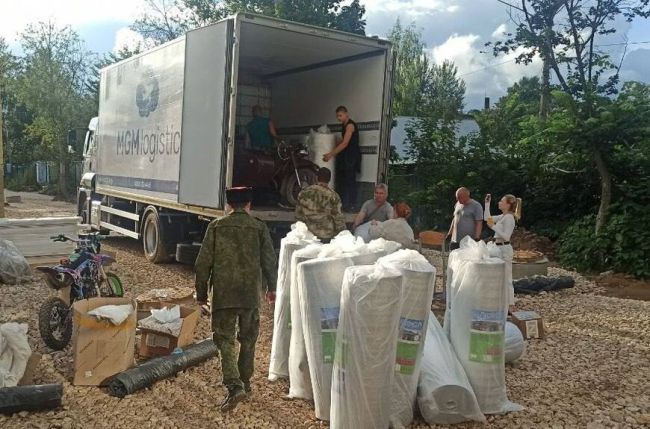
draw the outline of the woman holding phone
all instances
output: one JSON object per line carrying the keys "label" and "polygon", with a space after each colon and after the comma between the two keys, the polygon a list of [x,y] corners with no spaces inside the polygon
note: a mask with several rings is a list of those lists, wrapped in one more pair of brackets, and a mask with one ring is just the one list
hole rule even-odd
{"label": "woman holding phone", "polygon": [[510,307],[514,304],[514,289],[512,283],[512,271],[513,249],[510,242],[510,239],[515,227],[516,223],[521,217],[521,210],[522,200],[510,194],[504,196],[498,203],[498,207],[502,214],[493,217],[490,213],[491,194],[487,194],[485,198],[484,220],[487,222],[488,227],[494,231],[495,244],[499,250],[500,256],[504,261],[506,265],[506,284],[508,288],[507,297],[507,302]]}

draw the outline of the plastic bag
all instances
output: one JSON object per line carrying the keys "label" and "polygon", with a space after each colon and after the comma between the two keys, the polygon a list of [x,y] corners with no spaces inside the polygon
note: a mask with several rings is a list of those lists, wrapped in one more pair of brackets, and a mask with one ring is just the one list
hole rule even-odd
{"label": "plastic bag", "polygon": [[332,400],[330,425],[334,429],[352,428],[357,429],[385,428],[389,426],[397,346],[395,339],[398,335],[402,294],[402,279],[399,272],[389,270],[377,264],[373,266],[361,266],[351,267],[346,270],[343,283],[338,331],[336,338],[336,355],[333,368],[331,394]]}
{"label": "plastic bag", "polygon": [[445,324],[450,336],[450,340],[474,390],[481,410],[485,414],[496,414],[522,410],[523,407],[508,401],[505,382],[505,362],[504,349],[507,306],[507,295],[504,262],[500,259],[490,257],[485,242],[475,242],[467,236],[461,243],[461,248],[452,252],[449,263],[451,278],[448,287],[448,313],[445,317]]}
{"label": "plastic bag", "polygon": [[25,282],[30,281],[32,277],[32,271],[27,261],[22,254],[12,242],[7,240],[0,240],[0,283],[11,284],[19,284]]}
{"label": "plastic bag", "polygon": [[422,355],[434,288],[436,271],[434,267],[418,252],[411,250],[400,250],[378,260],[377,264],[389,270],[400,272],[403,280],[402,300],[400,306],[400,327],[397,340],[397,354],[395,364],[395,380],[392,398],[390,423],[392,428],[401,428],[411,424],[413,419]]}
{"label": "plastic bag", "polygon": [[28,341],[27,333],[28,331],[28,324],[10,323],[0,324],[0,388],[5,387],[13,387],[17,385],[23,376],[29,359],[31,355],[31,350]]}
{"label": "plastic bag", "polygon": [[279,260],[274,319],[273,335],[268,380],[273,381],[290,376],[288,365],[291,336],[290,296],[291,290],[291,262],[293,253],[316,241],[316,237],[309,231],[303,222],[297,222],[291,226],[291,231],[282,239]]}
{"label": "plastic bag", "polygon": [[470,420],[485,422],[485,417],[481,412],[475,395],[464,370],[457,358],[449,341],[434,314],[430,312],[429,317],[424,352],[417,393],[417,399],[420,412],[427,423],[446,425],[455,424]]}
{"label": "plastic bag", "polygon": [[363,239],[365,242],[369,242],[371,240],[370,235],[370,229],[371,223],[367,222],[360,225],[355,229],[354,233],[355,237],[359,237]]}
{"label": "plastic bag", "polygon": [[523,335],[518,327],[511,322],[506,322],[505,333],[505,362],[510,363],[520,359],[524,354],[526,350],[526,344]]}
{"label": "plastic bag", "polygon": [[[88,315],[97,317],[99,319],[107,319],[114,325],[121,325],[134,311],[132,304],[126,304],[124,305],[107,305],[96,308],[88,312]],[[176,308],[178,315],[177,317],[180,318],[180,309],[177,305]],[[164,310],[150,310],[154,315],[154,311],[161,312]]]}
{"label": "plastic bag", "polygon": [[290,319],[291,335],[289,353],[289,378],[290,382],[289,395],[287,395],[291,398],[313,399],[313,395],[310,376],[304,337],[301,313],[299,304],[301,299],[300,294],[301,286],[297,275],[298,269],[298,264],[316,257],[320,251],[323,245],[319,243],[314,243],[293,253],[291,261]]}

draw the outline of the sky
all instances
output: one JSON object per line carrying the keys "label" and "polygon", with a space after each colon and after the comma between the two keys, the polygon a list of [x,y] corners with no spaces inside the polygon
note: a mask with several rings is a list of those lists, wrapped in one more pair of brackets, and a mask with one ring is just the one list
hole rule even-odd
{"label": "sky", "polygon": [[[508,7],[495,0],[361,0],[366,7],[366,32],[370,35],[386,36],[398,17],[404,26],[413,23],[422,34],[429,55],[434,62],[452,60],[457,66],[461,77],[465,80],[467,88],[465,109],[482,108],[485,95],[495,101],[506,93],[507,88],[522,77],[539,75],[542,63],[537,59],[530,66],[516,65],[513,55],[496,57],[484,52],[484,43],[501,39],[504,33],[515,28],[508,15]],[[127,28],[143,12],[144,0],[0,0],[0,34],[15,50],[19,50],[18,35],[29,23],[41,20],[54,20],[58,25],[71,25],[86,42],[88,49],[98,53],[104,53],[135,42],[139,37]],[[630,44],[622,68],[622,80],[638,80],[650,82],[650,43]],[[601,44],[616,44],[627,40],[631,42],[650,42],[650,21],[640,20],[632,23],[620,22],[616,24],[619,32],[602,39]],[[615,59],[619,59],[622,53],[622,46],[616,45],[607,48]]]}

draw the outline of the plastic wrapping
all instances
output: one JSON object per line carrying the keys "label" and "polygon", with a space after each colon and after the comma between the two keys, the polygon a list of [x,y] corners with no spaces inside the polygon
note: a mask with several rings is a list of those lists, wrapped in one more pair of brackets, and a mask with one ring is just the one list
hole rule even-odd
{"label": "plastic wrapping", "polygon": [[378,261],[378,265],[401,273],[403,281],[403,292],[400,315],[400,328],[397,339],[397,353],[395,365],[395,380],[392,399],[390,425],[394,428],[404,427],[412,423],[413,419],[422,355],[434,288],[436,271],[424,256],[413,250],[400,250],[395,253],[385,256]]}
{"label": "plastic wrapping", "polygon": [[319,243],[314,243],[293,253],[291,261],[291,280],[290,301],[290,317],[291,333],[289,353],[289,378],[290,382],[289,395],[290,398],[312,399],[313,395],[306,350],[300,306],[299,304],[301,300],[300,294],[301,286],[297,275],[298,269],[298,264],[317,257],[323,245]]}
{"label": "plastic wrapping", "polygon": [[445,321],[446,328],[450,334],[450,340],[474,390],[481,410],[485,414],[496,414],[522,410],[521,406],[510,402],[507,397],[505,381],[504,334],[507,310],[507,297],[504,262],[500,259],[490,257],[487,247],[484,242],[475,242],[467,236],[461,243],[461,248],[453,252],[449,261],[451,276],[450,283],[447,289],[448,297],[448,314]]}
{"label": "plastic wrapping", "polygon": [[31,269],[26,259],[14,244],[13,242],[6,240],[0,240],[0,283],[11,284],[17,284],[30,281],[32,277]]}
{"label": "plastic wrapping", "polygon": [[505,362],[510,363],[520,359],[525,354],[526,348],[526,344],[522,333],[518,327],[511,322],[506,322],[505,331]]}
{"label": "plastic wrapping", "polygon": [[0,324],[0,388],[17,386],[24,374],[31,354],[31,349],[28,342],[27,331],[28,333],[28,324],[10,323]]}
{"label": "plastic wrapping", "polygon": [[309,145],[309,159],[320,167],[326,167],[333,173],[329,185],[333,189],[335,181],[335,159],[333,158],[328,162],[323,161],[323,156],[333,150],[336,145],[336,137],[329,129],[326,124],[315,130],[310,130]]}
{"label": "plastic wrapping", "polygon": [[39,385],[21,386],[0,388],[0,414],[12,414],[24,411],[40,411],[58,408],[62,406],[63,384],[48,384],[46,385]]}
{"label": "plastic wrapping", "polygon": [[430,311],[428,321],[426,337],[417,393],[417,400],[420,412],[427,423],[444,425],[455,424],[470,420],[485,422],[485,418],[481,412],[475,395],[464,370],[453,350],[452,346],[435,316]]}
{"label": "plastic wrapping", "polygon": [[351,267],[347,269],[344,277],[338,330],[336,340],[336,355],[333,369],[331,418],[331,427],[335,429],[363,429],[385,428],[389,426],[397,344],[396,339],[399,328],[399,317],[402,292],[402,279],[399,273],[376,265]]}
{"label": "plastic wrapping", "polygon": [[290,295],[292,278],[291,273],[291,262],[294,252],[305,247],[316,240],[315,236],[309,232],[305,224],[300,221],[292,225],[291,230],[281,242],[275,303],[273,335],[268,380],[274,381],[280,378],[289,378],[289,368],[288,364],[291,335]]}
{"label": "plastic wrapping", "polygon": [[[132,304],[126,304],[124,305],[105,305],[97,308],[88,312],[88,315],[97,317],[97,319],[107,319],[114,325],[121,325],[135,310]],[[151,310],[153,314],[153,312],[158,310]]]}
{"label": "plastic wrapping", "polygon": [[213,357],[217,356],[218,350],[212,339],[207,339],[191,345],[183,349],[181,353],[173,353],[169,355],[152,359],[136,367],[129,369],[114,376],[110,381],[108,385],[108,390],[110,395],[122,398],[141,389],[151,386],[155,382],[172,376],[178,372],[185,369],[199,364]]}

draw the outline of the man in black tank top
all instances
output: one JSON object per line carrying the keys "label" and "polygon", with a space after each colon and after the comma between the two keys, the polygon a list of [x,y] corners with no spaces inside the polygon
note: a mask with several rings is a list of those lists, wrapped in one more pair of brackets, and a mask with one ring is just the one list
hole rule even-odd
{"label": "man in black tank top", "polygon": [[359,143],[359,131],[355,122],[350,119],[347,108],[343,106],[339,106],[336,110],[337,120],[342,123],[342,139],[332,152],[327,153],[323,157],[323,161],[328,162],[331,158],[336,157],[336,170],[338,190],[342,200],[343,209],[347,211],[353,211],[357,204],[357,191],[356,174],[361,170],[361,155]]}

